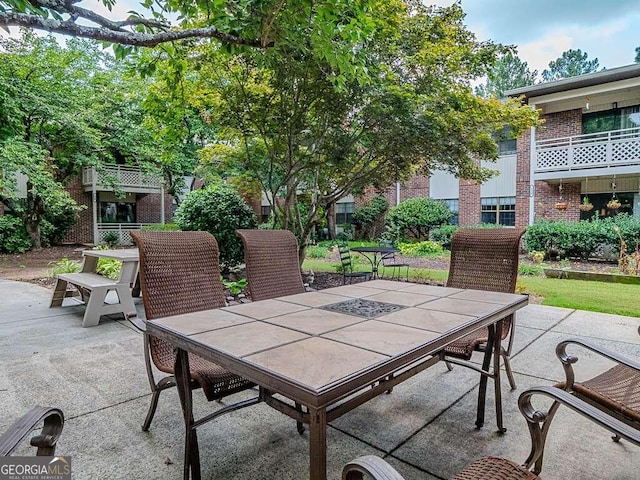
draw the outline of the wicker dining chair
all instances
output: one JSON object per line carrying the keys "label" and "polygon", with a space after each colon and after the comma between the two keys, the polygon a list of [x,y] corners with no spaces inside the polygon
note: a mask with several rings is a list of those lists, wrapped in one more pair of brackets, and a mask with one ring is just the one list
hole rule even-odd
{"label": "wicker dining chair", "polygon": [[249,292],[253,301],[257,301],[306,292],[301,275],[297,241],[293,233],[287,230],[258,230],[240,229],[235,231],[243,243]]}
{"label": "wicker dining chair", "polygon": [[[217,242],[211,234],[199,231],[165,232],[142,231],[131,233],[139,249],[140,283],[145,311],[147,320],[217,308],[225,306],[225,296],[220,277],[219,252]],[[176,386],[174,374],[175,355],[173,345],[146,333],[145,324],[134,317],[129,319],[144,332],[145,363],[152,394],[152,400],[142,430],[148,430],[155,413],[161,391]],[[253,383],[190,352],[189,356],[192,390],[201,387],[208,401],[218,400],[227,396],[254,387]],[[257,402],[257,398],[227,406],[215,412],[211,419],[225,413]],[[168,375],[156,382],[151,364]]]}
{"label": "wicker dining chair", "polygon": [[31,432],[43,424],[41,432],[30,439],[30,445],[38,448],[36,456],[53,456],[55,452],[57,441],[61,434],[64,424],[64,416],[61,410],[57,408],[38,406],[33,408],[26,414],[21,417],[0,436],[0,457],[10,456]]}
{"label": "wicker dining chair", "polygon": [[346,284],[347,277],[350,284],[354,278],[363,278],[368,281],[372,276],[372,271],[353,271],[353,263],[351,253],[349,247],[347,243],[339,243],[338,246],[339,253],[341,262],[341,266],[343,278],[343,284]]}
{"label": "wicker dining chair", "polygon": [[[542,469],[542,464],[545,441],[554,416],[560,406],[564,405],[613,433],[613,441],[624,439],[635,445],[640,447],[640,362],[626,357],[582,339],[572,338],[560,342],[556,348],[556,354],[563,365],[566,379],[554,386],[536,388],[522,394],[519,400],[519,408],[530,420],[528,425],[534,442],[534,447],[527,461],[528,466],[535,464],[534,472],[539,473]],[[578,362],[578,357],[567,352],[568,346],[573,350],[576,346],[612,361],[615,365],[602,373],[584,381],[577,381],[573,365]],[[546,412],[537,411],[532,405],[531,398],[533,394],[545,395],[554,401]]]}
{"label": "wicker dining chair", "polygon": [[[471,289],[509,293],[514,293],[517,282],[520,241],[524,229],[500,228],[502,229],[459,229],[453,236],[451,248],[451,257],[447,287]],[[500,431],[504,431],[502,420],[500,365],[484,365],[480,368],[469,362],[474,351],[484,351],[489,337],[489,328],[484,327],[448,345],[441,353],[450,371],[453,363],[470,368],[493,380],[495,384],[496,420]],[[514,315],[509,315],[502,322],[500,345],[500,354],[503,359],[509,382],[513,390],[516,386],[509,359],[512,349],[514,334]],[[503,344],[504,340],[508,340],[506,349]]]}

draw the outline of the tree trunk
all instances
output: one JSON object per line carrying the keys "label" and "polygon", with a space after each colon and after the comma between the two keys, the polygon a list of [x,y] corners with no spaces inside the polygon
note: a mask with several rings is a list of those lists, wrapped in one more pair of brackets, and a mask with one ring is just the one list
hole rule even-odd
{"label": "tree trunk", "polygon": [[34,250],[38,250],[42,248],[41,242],[40,221],[38,216],[26,214],[24,218],[24,222],[27,233],[30,239]]}
{"label": "tree trunk", "polygon": [[327,205],[327,211],[326,215],[328,231],[329,239],[334,240],[336,239],[336,233],[335,210],[335,203],[333,202]]}

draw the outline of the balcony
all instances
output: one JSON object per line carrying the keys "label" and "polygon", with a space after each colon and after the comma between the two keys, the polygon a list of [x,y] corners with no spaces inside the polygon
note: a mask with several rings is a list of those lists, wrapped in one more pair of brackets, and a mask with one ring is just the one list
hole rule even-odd
{"label": "balcony", "polygon": [[537,141],[535,147],[536,155],[534,167],[534,180],[545,180],[579,178],[632,174],[637,174],[640,170],[640,127],[619,130]]}
{"label": "balcony", "polygon": [[163,185],[162,178],[143,171],[138,167],[117,165],[107,165],[100,168],[89,167],[83,169],[82,180],[85,192],[93,190],[94,183],[97,191],[112,191],[117,189],[125,192],[138,193],[160,193]]}

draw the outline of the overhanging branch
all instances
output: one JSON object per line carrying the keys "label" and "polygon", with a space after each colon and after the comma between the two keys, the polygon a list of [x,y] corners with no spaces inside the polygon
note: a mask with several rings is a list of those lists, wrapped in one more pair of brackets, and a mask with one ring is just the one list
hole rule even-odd
{"label": "overhanging branch", "polygon": [[[117,31],[106,27],[94,27],[79,25],[71,20],[59,20],[32,15],[8,11],[9,12],[0,12],[0,26],[4,27],[17,26],[44,30],[50,32],[131,46],[146,47],[152,47],[162,43],[193,38],[213,38],[227,44],[244,45],[260,48],[272,46],[271,44],[263,45],[261,41],[256,39],[247,39],[219,31],[215,26],[182,30],[173,30],[155,33],[146,33],[126,31],[121,29],[125,22],[111,22]],[[144,20],[140,19],[138,23],[142,24]],[[132,19],[126,21],[131,23]]]}

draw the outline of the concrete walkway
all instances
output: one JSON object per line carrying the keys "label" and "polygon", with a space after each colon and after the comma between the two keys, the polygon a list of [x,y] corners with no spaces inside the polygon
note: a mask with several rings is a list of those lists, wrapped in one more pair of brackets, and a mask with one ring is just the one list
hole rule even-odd
{"label": "concrete walkway", "polygon": [[[182,477],[183,425],[176,389],[163,392],[150,433],[140,430],[151,397],[144,368],[141,335],[124,321],[103,318],[97,327],[81,328],[83,305],[48,309],[51,291],[32,284],[0,280],[0,432],[35,404],[57,406],[65,412],[66,422],[57,453],[72,456],[74,479],[177,479]],[[588,338],[625,355],[640,358],[640,319],[533,305],[518,313],[515,353],[511,358],[519,389],[504,392],[506,435],[496,435],[491,392],[489,396],[485,427],[478,431],[474,427],[478,374],[459,367],[449,373],[441,363],[332,423],[328,432],[328,471],[330,479],[339,479],[342,464],[359,455],[374,454],[384,457],[409,480],[450,478],[465,465],[484,455],[502,456],[522,463],[528,454],[530,442],[527,427],[516,406],[519,393],[526,387],[551,384],[564,377],[554,353],[555,344],[569,336]],[[262,404],[224,416],[198,430],[203,478],[227,480],[308,479],[308,434],[297,435],[294,421]],[[550,433],[542,477],[546,480],[637,480],[640,476],[640,449],[625,442],[613,443],[607,432],[574,413],[560,409]],[[580,366],[588,375],[607,366],[589,354],[581,354]],[[195,392],[196,412],[207,412],[219,405],[207,403],[201,393]],[[18,454],[32,454],[25,446]]]}

